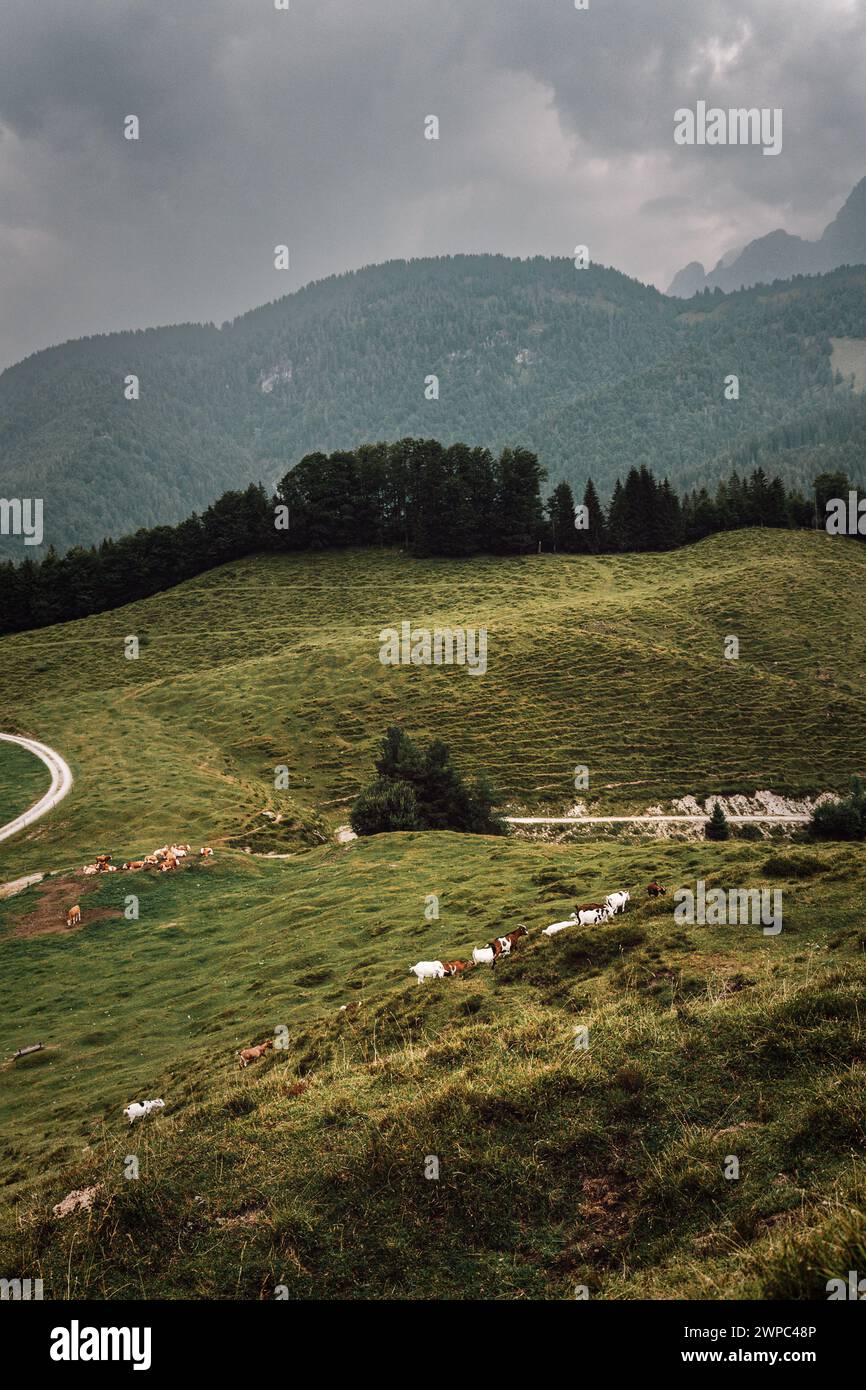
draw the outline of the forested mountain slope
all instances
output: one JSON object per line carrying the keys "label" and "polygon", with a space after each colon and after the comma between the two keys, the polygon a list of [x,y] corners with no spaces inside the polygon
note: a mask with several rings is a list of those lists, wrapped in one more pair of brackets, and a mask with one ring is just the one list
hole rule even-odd
{"label": "forested mountain slope", "polygon": [[[601,266],[578,271],[570,260],[512,260],[499,256],[462,256],[383,265],[319,282],[220,328],[190,325],[79,340],[32,356],[0,375],[0,494],[44,499],[45,542],[60,550],[159,522],[173,522],[206,505],[224,489],[260,479],[269,487],[306,453],[410,434],[497,448],[516,443],[535,449],[552,482],[564,478],[580,489],[591,474],[603,496],[630,466],[645,464],[680,487],[713,482],[730,470],[720,455],[817,420],[832,429],[839,410],[851,410],[853,383],[833,367],[833,341],[866,338],[866,269],[857,268],[728,296],[708,294],[684,304]],[[1,537],[0,553],[19,559],[35,552],[18,537]],[[790,482],[812,481],[796,460],[782,460]],[[123,382],[132,373],[140,378],[140,399],[126,400]],[[725,400],[725,377],[740,377],[739,400]],[[426,399],[425,380],[438,376],[439,399]]]}

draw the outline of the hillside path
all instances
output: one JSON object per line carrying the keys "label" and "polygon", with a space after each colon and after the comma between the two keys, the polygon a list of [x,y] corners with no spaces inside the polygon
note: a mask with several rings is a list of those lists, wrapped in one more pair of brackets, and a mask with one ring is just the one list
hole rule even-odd
{"label": "hillside path", "polygon": [[[611,824],[616,823],[652,824],[667,823],[703,824],[709,819],[708,815],[671,814],[651,815],[642,814],[629,816],[576,816],[554,817],[503,817],[508,824],[529,825]],[[725,819],[734,824],[759,823],[806,823],[810,819],[807,813],[776,814],[727,815]]]}
{"label": "hillside path", "polygon": [[0,828],[0,841],[7,839],[43,816],[68,794],[73,784],[72,772],[65,760],[52,748],[35,740],[20,736],[0,733],[0,740],[17,744],[39,758],[48,768],[51,774],[51,783],[47,792],[26,811]]}

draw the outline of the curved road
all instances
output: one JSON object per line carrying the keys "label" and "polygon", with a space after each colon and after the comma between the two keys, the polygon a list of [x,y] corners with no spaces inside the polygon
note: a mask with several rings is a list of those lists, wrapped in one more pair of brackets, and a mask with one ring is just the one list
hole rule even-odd
{"label": "curved road", "polygon": [[68,794],[73,784],[72,772],[63,758],[47,745],[26,737],[0,733],[0,740],[21,746],[45,763],[51,774],[51,783],[49,789],[33,806],[16,818],[0,828],[0,842],[11,837],[43,816]]}

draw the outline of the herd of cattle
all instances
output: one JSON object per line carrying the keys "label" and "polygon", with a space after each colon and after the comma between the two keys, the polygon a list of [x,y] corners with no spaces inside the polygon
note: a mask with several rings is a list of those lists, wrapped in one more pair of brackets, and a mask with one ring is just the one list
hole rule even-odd
{"label": "herd of cattle", "polygon": [[[187,857],[191,852],[191,846],[187,844],[174,844],[161,847],[140,860],[125,861],[120,867],[124,871],[134,871],[151,868],[157,868],[162,872],[168,872],[177,868],[181,860]],[[116,872],[118,866],[114,865],[110,853],[98,854],[94,862],[83,866],[82,871],[85,875]],[[66,923],[68,928],[81,923],[81,909],[78,903],[67,910]],[[199,849],[199,858],[206,859],[213,856],[213,847],[206,846]]]}
{"label": "herd of cattle", "polygon": [[[421,961],[411,967],[409,973],[415,974],[419,983],[427,979],[455,977],[481,964],[495,965],[498,958],[510,955],[520,938],[528,935],[527,926],[521,925],[513,931],[490,942],[486,946],[473,948],[471,961]],[[551,937],[569,927],[602,924],[617,914],[623,912],[630,901],[630,891],[622,890],[609,894],[602,903],[587,903],[578,906],[568,919],[551,924],[542,930],[543,935]],[[666,889],[654,881],[646,889],[648,896],[654,898],[666,893]]]}

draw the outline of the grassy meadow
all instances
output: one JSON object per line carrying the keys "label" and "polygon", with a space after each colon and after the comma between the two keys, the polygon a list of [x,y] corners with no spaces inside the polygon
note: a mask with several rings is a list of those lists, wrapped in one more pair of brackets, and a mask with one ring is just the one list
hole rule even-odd
{"label": "grassy meadow", "polygon": [[[114,613],[0,641],[0,728],[42,738],[71,762],[76,786],[58,809],[0,850],[0,882],[37,870],[49,876],[0,905],[0,1057],[36,1041],[44,1051],[0,1064],[0,1273],[45,1278],[46,1297],[270,1298],[279,1283],[294,1297],[571,1298],[578,1283],[600,1298],[818,1297],[826,1278],[864,1265],[866,851],[862,845],[648,841],[632,833],[568,844],[418,832],[333,843],[388,723],[450,742],[465,773],[486,772],[511,807],[560,812],[574,802],[573,766],[589,765],[591,805],[615,814],[685,793],[840,790],[866,763],[864,548],[791,532],[723,535],[671,555],[422,561],[372,552],[251,558]],[[377,633],[401,622],[488,627],[488,672],[380,666]],[[671,893],[701,878],[711,887],[781,889],[785,929],[769,938],[756,926],[677,925]],[[105,849],[120,863],[173,838],[215,845],[215,858],[173,872],[81,876],[80,865]],[[523,921],[531,932],[512,958],[463,978],[417,985],[408,968],[419,959],[454,959]],[[634,893],[630,911],[604,926],[541,937],[540,928],[620,886]],[[0,748],[8,816],[37,799],[28,768]],[[285,1028],[287,1046],[242,1072],[234,1052]],[[72,1189],[99,1184],[92,1210],[56,1221],[50,1209]],[[129,1129],[120,1111],[132,1100],[162,1095],[166,1109]],[[275,765],[289,765],[289,792],[274,791]],[[740,637],[740,661],[723,659],[726,635]],[[81,903],[82,927],[66,931],[65,909]],[[139,661],[123,658],[126,635],[142,639]],[[643,888],[655,877],[670,895],[650,902]],[[575,1050],[574,1028],[589,1027],[589,1051]],[[728,1155],[740,1158],[740,1180],[723,1177]],[[138,1180],[123,1176],[128,1154],[141,1160]],[[439,1159],[439,1179],[424,1178],[428,1156]]]}
{"label": "grassy meadow", "polygon": [[21,746],[0,741],[0,826],[4,825],[37,801],[48,789],[50,782],[50,774],[44,763]]}

